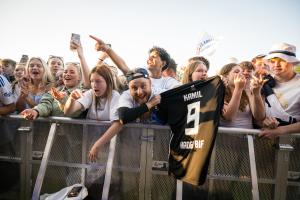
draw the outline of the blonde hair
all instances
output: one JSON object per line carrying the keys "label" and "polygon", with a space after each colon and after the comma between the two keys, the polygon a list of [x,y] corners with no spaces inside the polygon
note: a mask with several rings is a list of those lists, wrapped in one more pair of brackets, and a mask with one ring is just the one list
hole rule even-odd
{"label": "blonde hair", "polygon": [[[54,78],[50,71],[49,67],[48,66],[44,60],[42,58],[38,57],[31,57],[28,61],[25,68],[25,71],[28,76],[29,72],[29,66],[31,61],[35,59],[40,61],[44,70],[44,72],[42,78],[42,82],[44,86],[52,86],[54,83]],[[31,82],[32,84],[32,80],[31,78]]]}

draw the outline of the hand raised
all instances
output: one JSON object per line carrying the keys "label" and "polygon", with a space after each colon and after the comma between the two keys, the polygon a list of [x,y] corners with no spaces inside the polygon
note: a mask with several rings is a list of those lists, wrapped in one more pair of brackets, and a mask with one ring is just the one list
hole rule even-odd
{"label": "hand raised", "polygon": [[95,47],[96,51],[102,51],[106,52],[110,47],[107,45],[106,45],[104,41],[94,36],[90,35],[90,38],[94,39],[96,42]]}
{"label": "hand raised", "polygon": [[244,75],[240,74],[236,74],[235,76],[234,74],[234,84],[236,88],[240,89],[244,89],[246,85],[247,81]]}
{"label": "hand raised", "polygon": [[66,93],[64,92],[58,91],[57,88],[53,87],[52,87],[50,91],[50,93],[55,100],[60,101],[64,99],[66,95]]}
{"label": "hand raised", "polygon": [[76,100],[82,97],[83,95],[83,94],[80,90],[76,89],[77,90],[73,90],[70,95],[70,97],[74,100]]}
{"label": "hand raised", "polygon": [[250,83],[250,89],[253,93],[260,92],[260,91],[262,87],[267,81],[265,78],[264,80],[262,75],[259,75],[259,77],[254,76],[253,75],[251,80]]}

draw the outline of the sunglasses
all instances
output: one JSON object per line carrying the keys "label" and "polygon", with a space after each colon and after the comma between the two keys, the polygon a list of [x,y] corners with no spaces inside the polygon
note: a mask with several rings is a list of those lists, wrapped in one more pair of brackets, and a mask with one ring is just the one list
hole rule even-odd
{"label": "sunglasses", "polygon": [[77,67],[81,66],[80,65],[80,63],[78,62],[68,62],[64,65],[68,66],[66,65],[75,65]]}
{"label": "sunglasses", "polygon": [[268,60],[270,63],[274,63],[279,62],[277,63],[283,62],[287,62],[285,60],[281,58],[275,57],[276,58],[272,58]]}
{"label": "sunglasses", "polygon": [[63,57],[58,56],[50,55],[48,59],[49,60],[50,59],[57,58],[61,60],[62,61],[64,61]]}

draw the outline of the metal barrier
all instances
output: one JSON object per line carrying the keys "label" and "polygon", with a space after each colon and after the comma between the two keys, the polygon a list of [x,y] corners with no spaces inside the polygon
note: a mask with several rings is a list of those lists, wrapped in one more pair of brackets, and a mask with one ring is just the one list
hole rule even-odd
{"label": "metal barrier", "polygon": [[[165,126],[138,124],[129,124],[100,151],[98,163],[89,163],[87,159],[87,153],[93,143],[109,127],[109,123],[90,120],[80,120],[59,117],[41,118],[31,122],[23,120],[20,116],[1,117],[1,133],[7,130],[17,135],[8,141],[14,145],[14,152],[13,156],[9,150],[1,151],[0,162],[20,163],[20,174],[19,184],[8,191],[0,194],[0,198],[11,199],[39,199],[40,195],[46,193],[53,193],[67,186],[77,183],[82,183],[88,187],[90,195],[94,195],[92,199],[195,199],[199,198],[204,199],[300,199],[300,145],[299,134],[282,137],[277,141],[257,138],[259,130],[249,129],[227,128],[220,127],[210,162],[208,178],[204,185],[196,187],[177,181],[167,173],[168,163],[168,146],[170,138],[170,129]],[[18,130],[18,134],[8,127],[12,124],[13,129]],[[6,179],[1,178],[1,182],[5,183]]]}

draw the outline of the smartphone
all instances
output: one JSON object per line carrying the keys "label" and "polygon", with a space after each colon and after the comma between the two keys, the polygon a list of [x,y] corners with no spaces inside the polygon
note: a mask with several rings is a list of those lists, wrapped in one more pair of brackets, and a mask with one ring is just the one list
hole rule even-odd
{"label": "smartphone", "polygon": [[[75,43],[80,45],[81,44],[80,41],[80,35],[75,33],[72,33],[71,38],[71,42],[75,42]],[[70,46],[71,50],[75,50],[71,47]]]}
{"label": "smartphone", "polygon": [[82,186],[77,186],[73,187],[69,193],[68,192],[67,197],[77,197],[82,189]]}
{"label": "smartphone", "polygon": [[20,58],[20,63],[22,63],[26,64],[29,58],[28,55],[22,55],[21,60]]}

